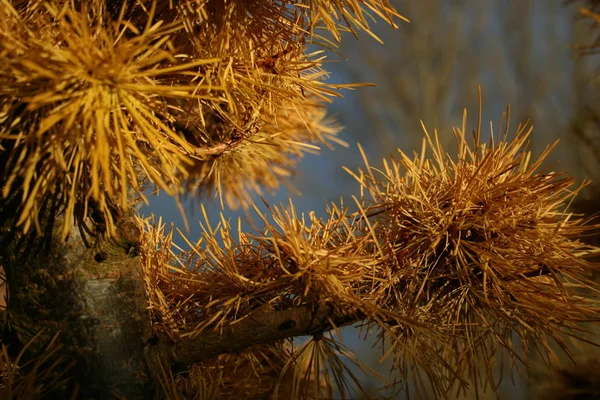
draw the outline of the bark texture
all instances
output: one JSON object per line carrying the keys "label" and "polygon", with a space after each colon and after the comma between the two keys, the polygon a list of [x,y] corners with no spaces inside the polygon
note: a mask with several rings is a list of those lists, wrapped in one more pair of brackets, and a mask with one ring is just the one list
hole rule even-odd
{"label": "bark texture", "polygon": [[132,255],[130,244],[125,245],[118,240],[98,246],[87,247],[75,228],[65,243],[56,242],[40,246],[32,241],[17,254],[3,255],[3,262],[7,264],[8,280],[11,296],[8,304],[9,328],[18,343],[23,345],[35,334],[42,331],[40,338],[32,348],[30,354],[42,350],[45,341],[58,332],[65,349],[75,364],[71,371],[71,387],[64,389],[69,391],[77,387],[78,398],[111,399],[117,398],[144,399],[153,397],[152,377],[145,358],[144,349],[151,332],[139,260]]}

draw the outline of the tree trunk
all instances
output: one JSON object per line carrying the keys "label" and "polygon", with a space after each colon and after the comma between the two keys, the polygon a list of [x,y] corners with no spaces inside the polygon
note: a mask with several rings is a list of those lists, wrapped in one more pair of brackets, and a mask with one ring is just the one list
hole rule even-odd
{"label": "tree trunk", "polygon": [[[70,374],[74,380],[69,385],[69,390],[78,389],[78,398],[111,399],[117,398],[146,399],[153,397],[152,377],[145,356],[145,347],[151,334],[150,320],[146,308],[146,301],[139,257],[130,256],[132,250],[130,241],[113,241],[98,248],[88,248],[74,228],[65,243],[55,241],[44,248],[34,241],[20,247],[26,250],[1,257],[6,265],[10,295],[8,306],[10,329],[22,345],[42,329],[42,334],[28,353],[35,355],[54,334],[60,331],[60,338],[69,356],[76,362]],[[40,251],[31,252],[34,247]]]}

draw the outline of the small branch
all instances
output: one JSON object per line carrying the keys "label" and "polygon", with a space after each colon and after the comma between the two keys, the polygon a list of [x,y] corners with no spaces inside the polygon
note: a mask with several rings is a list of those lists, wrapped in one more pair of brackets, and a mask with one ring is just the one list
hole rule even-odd
{"label": "small branch", "polygon": [[225,143],[221,143],[208,147],[198,147],[194,148],[192,154],[199,157],[214,156],[218,156],[228,150],[235,148],[237,144],[241,143],[241,140],[231,140]]}
{"label": "small branch", "polygon": [[246,130],[237,129],[235,135],[232,135],[232,138],[228,141],[216,144],[209,147],[195,147],[192,152],[192,155],[199,157],[214,156],[219,156],[227,151],[232,150],[242,145],[245,141],[249,139],[258,132],[259,128],[258,126],[255,126],[250,129]]}
{"label": "small branch", "polygon": [[356,313],[350,314],[328,307],[319,308],[315,310],[310,304],[294,308],[279,311],[271,310],[258,310],[243,320],[225,327],[221,331],[215,330],[208,330],[193,338],[186,338],[172,346],[171,353],[173,366],[176,371],[184,369],[191,365],[224,353],[238,353],[250,346],[271,342],[292,337],[310,335],[333,329],[332,323],[337,327],[345,326],[362,320],[361,316]]}

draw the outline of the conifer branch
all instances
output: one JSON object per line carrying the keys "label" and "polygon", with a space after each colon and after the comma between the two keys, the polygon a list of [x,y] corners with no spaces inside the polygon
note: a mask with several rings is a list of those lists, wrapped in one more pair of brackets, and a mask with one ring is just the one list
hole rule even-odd
{"label": "conifer branch", "polygon": [[358,313],[349,313],[343,309],[336,309],[332,307],[320,307],[313,305],[304,305],[283,310],[261,309],[254,311],[245,318],[233,324],[229,324],[217,330],[206,329],[201,333],[183,339],[173,344],[171,348],[171,352],[175,369],[180,370],[225,353],[240,353],[249,347],[262,344],[267,344],[294,337],[316,335],[360,321],[363,317]]}

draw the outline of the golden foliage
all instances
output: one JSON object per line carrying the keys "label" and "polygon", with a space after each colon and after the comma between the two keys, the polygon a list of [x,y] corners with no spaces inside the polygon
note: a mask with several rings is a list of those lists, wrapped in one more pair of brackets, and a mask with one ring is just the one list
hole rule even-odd
{"label": "golden foliage", "polygon": [[[598,318],[596,291],[598,285],[589,278],[596,266],[586,262],[586,258],[598,253],[598,249],[577,240],[586,232],[599,229],[567,212],[568,204],[580,188],[573,189],[573,180],[563,173],[542,171],[542,163],[555,144],[534,161],[525,146],[532,128],[520,125],[512,141],[508,139],[508,125],[491,134],[489,143],[482,143],[480,127],[474,132],[472,145],[468,143],[466,125],[464,121],[462,128],[455,130],[459,156],[454,160],[443,151],[435,135],[426,137],[432,158],[425,158],[425,151],[412,159],[402,153],[400,161],[384,161],[383,172],[370,167],[356,176],[371,197],[371,209],[377,211],[375,235],[380,240],[379,257],[386,260],[384,276],[389,277],[375,287],[379,306],[426,322],[447,338],[423,355],[417,353],[416,360],[436,354],[442,363],[426,362],[429,373],[447,370],[447,376],[468,374],[471,382],[486,382],[495,387],[489,371],[472,361],[491,359],[497,352],[498,346],[506,348],[510,357],[525,362],[532,351],[539,351],[548,363],[554,356],[548,338],[565,348],[563,334],[575,335],[581,323]],[[399,346],[396,362],[400,368],[408,357],[415,357],[414,348],[429,348],[431,341],[405,329],[385,333],[392,346]]]}
{"label": "golden foliage", "polygon": [[[164,227],[150,228],[143,254],[151,310],[162,329],[176,340],[199,335],[206,329],[218,329],[248,317],[252,311],[262,309],[278,310],[305,304],[321,307],[337,307],[360,317],[370,334],[377,332],[387,355],[394,355],[395,367],[404,385],[414,379],[423,386],[427,381],[438,395],[446,396],[466,389],[470,382],[487,382],[488,387],[496,388],[487,361],[507,350],[510,358],[525,363],[532,352],[539,352],[548,363],[554,359],[552,341],[567,351],[564,335],[576,337],[583,335],[581,323],[598,319],[598,285],[589,279],[597,267],[585,260],[600,251],[577,240],[585,233],[599,228],[569,213],[566,206],[579,190],[566,174],[544,171],[541,166],[553,145],[534,161],[525,146],[532,129],[520,125],[513,139],[508,138],[508,123],[484,143],[479,126],[468,143],[466,124],[455,130],[459,151],[456,160],[446,154],[434,135],[427,134],[422,153],[411,158],[400,151],[400,159],[384,160],[383,169],[372,168],[365,157],[366,170],[351,174],[361,183],[361,195],[356,201],[359,211],[352,214],[343,206],[332,205],[325,219],[297,214],[293,207],[270,207],[270,216],[259,214],[266,227],[251,234],[240,232],[234,237],[230,223],[224,219],[212,227],[206,215],[201,238],[186,253],[171,253],[171,234],[163,235]],[[321,369],[300,371],[296,365],[294,377],[315,373]]]}
{"label": "golden foliage", "polygon": [[[225,203],[232,208],[240,204],[246,208],[251,204],[251,192],[262,194],[262,188],[271,192],[279,187],[280,182],[292,176],[298,161],[305,153],[318,151],[319,147],[311,143],[322,143],[328,145],[333,142],[343,145],[346,143],[335,137],[340,129],[334,121],[326,116],[324,109],[314,106],[304,105],[303,108],[294,107],[289,109],[280,108],[272,115],[264,114],[250,137],[237,139],[225,145],[218,145],[214,155],[204,159],[194,160],[194,164],[187,170],[190,175],[187,183],[188,191],[196,190],[201,194],[214,193],[220,200],[222,207]],[[219,132],[219,128],[214,126],[213,132]]]}
{"label": "golden foliage", "polygon": [[332,96],[339,96],[338,89],[357,85],[324,84],[323,51],[305,52],[307,41],[326,40],[312,31],[322,25],[336,34],[345,25],[368,30],[363,6],[391,21],[397,14],[385,0],[355,1],[222,1],[192,0],[170,1],[143,0],[118,2],[50,0],[0,1],[0,152],[4,166],[1,176],[3,200],[12,198],[18,209],[3,212],[17,214],[15,224],[27,232],[33,226],[41,233],[40,213],[50,196],[53,202],[63,206],[66,219],[63,231],[65,237],[73,221],[96,214],[98,223],[114,234],[114,206],[126,207],[134,195],[145,201],[146,181],[177,197],[183,192],[182,181],[204,193],[214,189],[231,206],[248,201],[247,190],[273,189],[287,176],[302,153],[318,149],[314,144],[335,141],[336,128],[326,121],[320,106]]}
{"label": "golden foliage", "polygon": [[199,76],[198,69],[217,60],[178,58],[166,50],[170,34],[179,27],[175,24],[149,24],[140,32],[134,26],[104,25],[85,13],[69,8],[60,9],[50,2],[45,3],[45,12],[35,11],[35,18],[22,17],[8,2],[2,1],[1,58],[0,69],[2,115],[2,144],[11,151],[7,156],[2,196],[6,199],[12,192],[23,191],[22,207],[17,222],[26,232],[33,223],[40,229],[37,211],[50,193],[63,199],[66,219],[63,235],[68,232],[77,205],[81,203],[86,210],[90,199],[95,200],[102,214],[112,227],[110,202],[126,206],[130,188],[141,194],[140,175],[144,174],[163,189],[172,191],[172,185],[178,181],[174,174],[184,166],[191,148],[168,124],[161,112],[168,116],[167,106],[162,98],[210,98],[209,92],[219,88],[202,83],[182,82],[180,77]]}
{"label": "golden foliage", "polygon": [[[348,366],[347,362],[353,364],[361,371],[365,373],[371,373],[381,379],[384,379],[379,376],[365,364],[358,360],[351,350],[332,337],[328,337],[320,333],[314,336],[294,351],[293,355],[284,366],[276,382],[273,399],[285,398],[302,399],[310,399],[333,398],[337,396],[344,398],[352,398],[353,390],[361,392],[366,398],[370,398],[366,388],[362,385],[360,380]],[[289,392],[282,396],[281,391],[285,386]]]}
{"label": "golden foliage", "polygon": [[[211,386],[216,388],[215,392],[222,398],[266,398],[278,390],[274,385],[284,366],[292,356],[292,349],[288,342],[277,343],[255,346],[249,348],[239,354],[223,354],[208,362],[192,366],[181,378],[181,384],[186,384],[188,387],[203,381],[209,382]],[[285,394],[287,388],[281,388],[280,392]],[[195,393],[192,389],[189,393]],[[284,398],[290,397],[284,394]]]}

